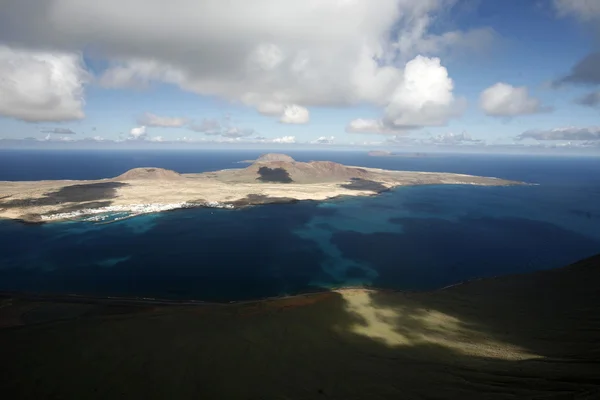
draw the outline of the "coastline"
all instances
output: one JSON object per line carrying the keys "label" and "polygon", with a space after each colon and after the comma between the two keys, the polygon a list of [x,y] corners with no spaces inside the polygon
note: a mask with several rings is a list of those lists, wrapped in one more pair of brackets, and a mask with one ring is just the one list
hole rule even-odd
{"label": "coastline", "polygon": [[[198,299],[183,299],[152,297],[128,296],[110,296],[69,293],[41,293],[14,291],[0,291],[0,298],[12,298],[29,301],[44,302],[86,303],[112,305],[148,305],[175,306],[221,306],[254,304],[323,295],[331,293],[353,293],[357,292],[368,293],[384,293],[401,295],[420,294],[430,294],[481,281],[491,281],[502,278],[516,278],[539,273],[545,271],[536,271],[527,273],[493,276],[482,278],[475,278],[462,281],[441,288],[426,290],[401,290],[364,285],[356,285],[334,286],[330,288],[320,288],[297,293],[240,300],[220,301],[210,301]],[[569,266],[555,269],[558,270],[569,267]]]}
{"label": "coastline", "polygon": [[466,185],[499,186],[522,185],[526,183],[497,178],[451,173],[388,170],[341,164],[329,161],[298,162],[286,154],[269,153],[263,155],[245,168],[181,174],[173,170],[154,167],[133,168],[116,177],[93,180],[21,181],[0,182],[0,217],[32,223],[78,220],[98,222],[183,208],[206,207],[231,209],[253,205],[289,203],[308,200],[323,201],[344,196],[371,196],[402,186],[429,185]]}
{"label": "coastline", "polygon": [[[0,219],[14,220],[21,223],[35,225],[57,222],[67,222],[71,221],[99,223],[112,223],[142,215],[160,213],[185,209],[200,208],[211,208],[237,210],[253,206],[281,204],[291,204],[303,201],[325,202],[344,198],[359,197],[371,197],[403,187],[412,186],[461,185],[478,186],[504,186],[537,185],[532,183],[506,181],[500,178],[484,177],[489,180],[498,180],[498,184],[463,183],[459,182],[455,183],[402,184],[390,184],[363,190],[359,187],[355,190],[348,190],[342,193],[333,193],[324,197],[307,198],[281,197],[271,197],[267,195],[255,194],[249,194],[243,198],[221,202],[217,201],[196,202],[135,204],[94,208],[86,208],[84,203],[77,210],[66,213],[58,213],[47,216],[43,215],[28,214],[17,217],[0,215]],[[94,215],[111,214],[109,213],[129,213],[129,214],[112,221],[94,220]],[[471,175],[459,175],[467,178]],[[348,186],[353,184],[348,182]]]}

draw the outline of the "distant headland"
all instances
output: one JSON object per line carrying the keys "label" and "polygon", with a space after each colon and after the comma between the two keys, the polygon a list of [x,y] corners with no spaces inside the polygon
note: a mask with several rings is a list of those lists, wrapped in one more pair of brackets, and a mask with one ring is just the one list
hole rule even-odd
{"label": "distant headland", "polygon": [[394,153],[389,151],[379,150],[368,151],[368,156],[379,157],[430,157],[431,155],[424,153],[417,152],[415,153]]}
{"label": "distant headland", "polygon": [[112,215],[112,220],[148,213],[195,207],[236,208],[249,205],[292,202],[304,200],[324,200],[342,196],[370,196],[399,186],[441,184],[458,184],[492,186],[518,185],[523,183],[495,178],[447,173],[396,171],[345,165],[328,161],[298,162],[288,155],[271,153],[262,155],[248,167],[201,173],[183,174],[167,169],[150,167],[133,169],[113,178],[79,181],[62,180],[50,181],[0,182],[0,218],[8,218],[30,223],[40,223],[73,219],[102,222]]}

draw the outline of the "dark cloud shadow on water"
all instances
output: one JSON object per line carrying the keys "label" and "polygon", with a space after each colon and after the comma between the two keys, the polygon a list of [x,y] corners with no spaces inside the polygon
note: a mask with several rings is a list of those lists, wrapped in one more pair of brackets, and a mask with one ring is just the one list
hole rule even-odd
{"label": "dark cloud shadow on water", "polygon": [[[144,223],[144,219],[153,216],[143,216],[86,230],[91,225],[84,223],[57,224],[50,227],[31,227],[27,230],[15,229],[16,250],[4,253],[0,259],[4,266],[0,270],[0,289],[66,293],[83,293],[105,295],[139,296],[224,301],[259,298],[315,290],[309,283],[322,273],[320,266],[325,256],[316,243],[299,237],[293,233],[294,229],[302,226],[316,214],[330,215],[336,211],[317,207],[317,203],[306,203],[265,207],[259,206],[241,210],[221,210],[199,209],[177,211],[162,215],[150,220],[154,227],[134,234],[129,225]],[[19,243],[30,243],[34,239],[39,244],[27,254]]]}
{"label": "dark cloud shadow on water", "polygon": [[332,242],[341,250],[345,257],[367,263],[377,270],[379,276],[374,286],[408,290],[418,290],[438,288],[473,278],[526,272],[562,266],[596,253],[600,248],[600,242],[577,233],[566,230],[550,223],[516,218],[479,218],[466,217],[453,221],[436,218],[392,218],[389,222],[401,225],[403,233],[381,232],[370,234],[348,231],[333,232]]}

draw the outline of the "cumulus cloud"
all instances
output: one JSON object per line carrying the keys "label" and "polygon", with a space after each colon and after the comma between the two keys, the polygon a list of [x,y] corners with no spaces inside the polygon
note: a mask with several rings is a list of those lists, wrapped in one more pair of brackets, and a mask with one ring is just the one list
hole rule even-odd
{"label": "cumulus cloud", "polygon": [[365,119],[359,118],[353,120],[349,122],[345,129],[349,133],[362,133],[385,134],[392,134],[397,133],[397,130],[394,130],[384,124],[383,120],[373,119]]}
{"label": "cumulus cloud", "polygon": [[[95,56],[109,59],[110,67],[100,75],[99,82],[108,87],[144,87],[156,82],[164,82],[198,94],[214,96],[245,104],[264,114],[278,116],[282,122],[308,121],[308,109],[313,106],[338,106],[369,103],[386,108],[386,117],[397,125],[440,125],[459,112],[451,95],[452,86],[445,69],[433,60],[425,57],[403,68],[406,62],[421,54],[427,56],[445,54],[451,49],[484,48],[494,33],[485,27],[468,31],[430,31],[438,14],[454,4],[456,0],[323,0],[317,1],[247,0],[214,1],[174,0],[166,13],[163,0],[106,0],[99,2],[83,2],[79,0],[8,0],[0,16],[4,39],[24,46],[72,51],[92,49]],[[413,92],[413,85],[417,88],[419,106],[410,106],[400,99]],[[429,78],[435,78],[439,85],[431,84],[436,93],[426,97]],[[287,111],[292,104],[307,110],[290,116]],[[410,73],[428,66],[430,73]]]}
{"label": "cumulus cloud", "polygon": [[215,119],[204,119],[198,123],[191,123],[188,127],[190,130],[212,136],[220,136],[224,138],[236,139],[244,137],[248,137],[256,134],[255,130],[247,128],[240,128],[233,125],[230,117],[226,117],[221,120]]}
{"label": "cumulus cloud", "polygon": [[296,139],[295,136],[285,136],[283,137],[271,139],[273,143],[288,144],[296,143]]}
{"label": "cumulus cloud", "polygon": [[595,91],[597,92],[592,92],[585,95],[576,99],[575,102],[578,104],[591,107],[599,107],[600,105],[600,91]]}
{"label": "cumulus cloud", "polygon": [[75,134],[75,132],[68,128],[52,128],[48,129],[42,129],[41,131],[42,133],[55,134]]}
{"label": "cumulus cloud", "polygon": [[384,120],[394,128],[403,129],[411,129],[415,127],[434,126],[441,126],[446,124],[449,119],[461,115],[466,105],[465,101],[455,99],[453,92],[453,81],[448,75],[447,69],[442,66],[439,58],[430,58],[418,56],[406,64],[401,82],[396,88],[386,109]]}
{"label": "cumulus cloud", "polygon": [[69,136],[55,136],[51,134],[47,134],[42,140],[43,141],[53,141],[66,142],[70,142],[75,141],[75,139]]}
{"label": "cumulus cloud", "polygon": [[0,44],[0,97],[0,115],[30,122],[78,120],[84,117],[84,86],[88,79],[88,75],[85,70],[80,56],[74,53],[62,52],[53,53],[38,51],[31,51],[7,47]]}
{"label": "cumulus cloud", "polygon": [[168,117],[160,116],[150,113],[146,113],[138,118],[138,123],[141,125],[156,127],[164,127],[177,128],[182,127],[187,124],[188,120],[184,118],[174,117]]}
{"label": "cumulus cloud", "polygon": [[334,143],[334,141],[335,137],[333,136],[328,137],[322,136],[317,139],[310,142],[310,143],[315,144],[330,144]]}
{"label": "cumulus cloud", "polygon": [[519,140],[528,139],[534,139],[542,141],[551,140],[587,141],[595,141],[600,140],[600,127],[563,127],[547,130],[529,130],[524,132],[517,137]]}
{"label": "cumulus cloud", "polygon": [[450,119],[461,115],[466,107],[466,102],[463,98],[457,99],[453,94],[454,85],[446,68],[442,66],[439,58],[430,58],[418,56],[407,63],[384,111],[383,119],[356,119],[350,122],[346,128],[346,132],[363,133],[390,134],[431,126],[442,126],[447,124]]}
{"label": "cumulus cloud", "polygon": [[573,16],[584,21],[589,21],[600,17],[600,3],[596,0],[554,0],[553,3],[556,10],[559,16]]}
{"label": "cumulus cloud", "polygon": [[[557,87],[566,84],[573,84],[596,85],[600,84],[600,52],[595,51],[589,54],[575,64],[568,74],[554,82],[554,86]],[[595,0],[554,0],[553,3],[559,17],[574,17],[584,22],[595,24],[597,29],[597,22],[600,21],[600,2]],[[583,97],[584,102],[579,104],[588,105]],[[588,100],[594,98],[590,97]]]}
{"label": "cumulus cloud", "polygon": [[235,127],[231,127],[221,131],[217,133],[206,133],[212,135],[219,135],[222,137],[235,139],[238,138],[247,137],[257,134],[253,129],[242,129]]}
{"label": "cumulus cloud", "polygon": [[583,84],[596,85],[600,84],[600,52],[596,52],[588,55],[581,60],[572,68],[570,73],[558,80],[555,84],[557,86],[564,84]]}
{"label": "cumulus cloud", "polygon": [[501,117],[510,117],[533,114],[550,110],[542,106],[539,100],[530,96],[527,87],[517,87],[504,83],[500,82],[484,90],[480,96],[480,106],[487,115]]}
{"label": "cumulus cloud", "polygon": [[449,132],[451,133],[440,134],[430,139],[431,142],[435,144],[441,144],[454,145],[469,144],[482,143],[482,140],[474,139],[468,133],[464,132],[457,134]]}
{"label": "cumulus cloud", "polygon": [[138,127],[132,128],[129,135],[130,138],[136,140],[143,140],[147,138],[146,127],[144,126],[140,126]]}
{"label": "cumulus cloud", "polygon": [[291,106],[286,106],[280,119],[280,122],[288,124],[303,124],[308,123],[310,118],[308,109],[304,107],[296,105],[289,105]]}
{"label": "cumulus cloud", "polygon": [[395,145],[410,146],[414,144],[422,144],[422,141],[419,139],[404,135],[395,135],[387,138],[385,142],[386,144]]}
{"label": "cumulus cloud", "polygon": [[215,119],[204,119],[198,123],[196,122],[191,123],[188,127],[190,130],[201,133],[205,133],[210,134],[214,132],[220,132],[222,128],[219,120]]}

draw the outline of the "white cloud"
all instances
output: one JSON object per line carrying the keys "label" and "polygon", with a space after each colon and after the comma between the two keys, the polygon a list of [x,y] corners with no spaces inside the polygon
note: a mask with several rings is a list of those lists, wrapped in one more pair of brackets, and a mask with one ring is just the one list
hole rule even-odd
{"label": "white cloud", "polygon": [[196,132],[205,133],[210,134],[214,132],[220,132],[222,128],[221,123],[216,119],[204,119],[199,123],[195,122],[189,125],[189,129]]}
{"label": "white cloud", "polygon": [[163,142],[166,140],[161,136],[154,136],[156,137],[151,137],[149,140],[152,142]]}
{"label": "white cloud", "polygon": [[377,134],[396,133],[384,125],[383,121],[379,120],[371,119],[363,119],[359,118],[351,121],[349,123],[346,127],[346,132],[351,133],[373,133]]}
{"label": "white cloud", "polygon": [[146,113],[138,119],[138,123],[142,125],[148,126],[159,127],[165,127],[178,128],[183,126],[187,124],[188,120],[184,118],[174,117],[168,117],[160,116],[150,113]]}
{"label": "white cloud", "polygon": [[283,136],[285,137],[276,138],[272,139],[273,144],[274,143],[289,144],[296,143],[296,139],[295,136]]}
{"label": "white cloud", "polygon": [[280,119],[280,122],[290,124],[304,124],[309,122],[310,117],[308,109],[304,107],[296,105],[289,105],[291,106],[286,106]]}
{"label": "white cloud", "polygon": [[482,140],[473,139],[470,134],[464,132],[457,134],[450,132],[451,133],[440,134],[430,139],[431,143],[437,144],[454,145],[469,144],[482,143]]}
{"label": "white cloud", "polygon": [[456,99],[453,94],[454,85],[446,68],[442,66],[439,58],[430,58],[418,56],[407,63],[398,83],[390,97],[381,120],[365,119],[356,119],[350,122],[346,128],[346,132],[388,134],[396,134],[400,132],[430,126],[442,126],[447,124],[450,119],[461,115],[466,107],[466,101],[462,99]]}
{"label": "white cloud", "polygon": [[312,144],[330,144],[334,143],[334,141],[335,137],[333,136],[328,137],[322,136],[317,139],[310,142]]}
{"label": "white cloud", "polygon": [[131,129],[130,134],[130,138],[137,140],[142,140],[146,138],[147,136],[146,131],[146,127],[144,126],[139,126],[141,127],[136,127]]}
{"label": "white cloud", "polygon": [[355,146],[378,146],[383,144],[386,142],[380,141],[365,141],[361,142],[351,142],[348,144]]}
{"label": "white cloud", "polygon": [[541,106],[541,102],[537,99],[530,96],[527,87],[515,87],[505,83],[499,82],[483,91],[480,96],[480,106],[487,115],[502,117],[510,117],[533,114],[549,110]]}
{"label": "white cloud", "polygon": [[600,17],[600,2],[597,0],[554,0],[554,5],[559,16],[563,17],[566,16],[574,16],[584,21],[589,21]]}
{"label": "white cloud", "polygon": [[[284,113],[285,109],[284,105],[280,103],[268,101],[263,102],[258,102],[255,106],[258,112],[264,115],[275,116],[280,116]],[[251,96],[247,96],[246,98],[249,103],[252,103]]]}
{"label": "white cloud", "polygon": [[0,45],[0,115],[30,122],[76,120],[84,117],[83,107],[84,103],[83,94],[88,75],[85,70],[80,56],[72,53],[62,52],[54,53],[16,49]]}
{"label": "white cloud", "polygon": [[76,133],[72,130],[68,128],[60,128],[56,127],[58,128],[50,128],[42,129],[41,132],[43,133],[62,134],[74,134]]}
{"label": "white cloud", "polygon": [[204,119],[198,123],[194,122],[188,126],[189,129],[195,132],[203,133],[210,136],[220,136],[224,138],[237,139],[244,137],[248,137],[256,134],[257,132],[249,128],[241,128],[233,125],[230,117],[228,116],[219,121],[218,119]]}
{"label": "white cloud", "polygon": [[534,139],[542,141],[551,140],[563,140],[586,141],[600,141],[600,127],[576,127],[573,126],[569,127],[563,127],[546,130],[529,130],[524,132],[517,137],[519,140],[526,139]]}
{"label": "white cloud", "polygon": [[436,18],[436,12],[453,6],[456,0],[424,0],[422,1],[402,1],[406,6],[401,15],[399,21],[401,27],[396,34],[396,39],[391,46],[394,50],[399,51],[405,62],[417,55],[439,55],[445,53],[449,50],[481,50],[489,46],[496,38],[496,32],[490,28],[477,28],[466,31],[455,30],[436,34],[428,33]]}
{"label": "white cloud", "polygon": [[48,134],[40,141],[52,141],[57,142],[55,141],[64,142],[70,142],[75,141],[75,139],[71,137],[67,136],[54,136],[50,134]]}
{"label": "white cloud", "polygon": [[248,137],[256,134],[256,132],[252,129],[242,129],[235,127],[230,127],[218,133],[221,136],[227,138],[234,139],[238,139],[244,137]]}
{"label": "white cloud", "polygon": [[[217,1],[173,0],[166,12],[163,0],[107,0],[96,2],[83,2],[79,0],[9,0],[10,6],[4,7],[0,19],[4,39],[27,46],[75,51],[85,48],[94,49],[94,56],[107,58],[112,66],[100,76],[99,83],[111,87],[144,87],[156,82],[165,82],[198,94],[215,96],[250,106],[265,114],[278,116],[283,122],[303,120],[300,116],[289,117],[285,107],[337,106],[370,103],[387,108],[386,113],[400,124],[439,125],[457,113],[452,98],[432,96],[415,110],[397,98],[413,91],[403,78],[402,65],[419,54],[428,55],[446,54],[449,49],[483,47],[494,33],[488,29],[430,33],[430,28],[439,14],[454,4],[456,0],[306,0],[241,0]],[[444,68],[431,59],[430,64],[412,67],[427,67],[432,74],[422,76],[425,81],[434,76],[443,87],[434,87],[439,95],[452,90]],[[423,98],[425,84],[421,82],[418,89]],[[421,76],[413,74],[411,79],[419,81]],[[415,63],[425,64],[426,58]]]}
{"label": "white cloud", "polygon": [[442,66],[439,58],[429,58],[418,56],[406,64],[402,80],[392,95],[391,101],[385,110],[385,121],[394,128],[405,129],[410,129],[427,126],[441,126],[446,124],[448,120],[463,113],[466,104],[463,99],[458,100],[453,97],[453,81],[448,75],[447,69]]}

